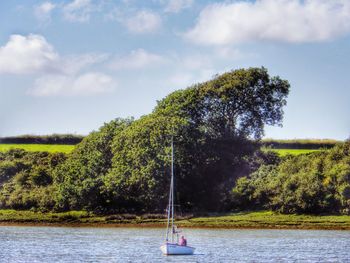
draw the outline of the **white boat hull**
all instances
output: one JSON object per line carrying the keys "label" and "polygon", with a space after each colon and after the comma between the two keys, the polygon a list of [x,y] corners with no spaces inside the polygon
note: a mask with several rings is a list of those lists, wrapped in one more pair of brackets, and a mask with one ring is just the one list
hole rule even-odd
{"label": "white boat hull", "polygon": [[160,247],[161,250],[164,255],[192,255],[194,252],[195,248],[188,246],[181,246],[177,244],[170,243],[166,243]]}

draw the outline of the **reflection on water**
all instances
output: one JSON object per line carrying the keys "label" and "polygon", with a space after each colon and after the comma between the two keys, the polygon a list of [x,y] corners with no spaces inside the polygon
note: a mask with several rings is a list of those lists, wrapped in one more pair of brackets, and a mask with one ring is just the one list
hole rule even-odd
{"label": "reflection on water", "polygon": [[186,229],[185,233],[188,238],[189,245],[197,247],[194,256],[163,256],[158,248],[163,242],[165,231],[161,229],[139,228],[80,228],[48,227],[16,227],[2,226],[0,230],[0,262],[350,262],[350,231],[325,231],[303,230],[226,230]]}

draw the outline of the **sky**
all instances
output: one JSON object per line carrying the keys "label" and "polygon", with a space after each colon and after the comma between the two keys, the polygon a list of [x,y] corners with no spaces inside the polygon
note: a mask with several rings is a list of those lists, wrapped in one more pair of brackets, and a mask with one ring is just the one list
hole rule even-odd
{"label": "sky", "polygon": [[326,138],[342,140],[350,138],[350,0],[261,0],[251,1],[237,0],[233,1],[185,0],[61,0],[55,1],[12,0],[0,2],[0,137],[27,134],[73,133],[85,135],[117,117],[139,117],[150,113],[160,99],[175,90],[185,88],[193,84],[211,79],[214,75],[236,69],[265,66],[271,76],[279,76],[290,81],[291,87],[282,127],[265,127],[265,137],[280,139],[307,138]]}

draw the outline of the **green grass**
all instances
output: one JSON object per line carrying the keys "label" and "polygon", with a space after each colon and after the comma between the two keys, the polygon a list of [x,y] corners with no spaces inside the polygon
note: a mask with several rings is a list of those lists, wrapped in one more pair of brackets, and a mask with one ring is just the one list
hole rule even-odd
{"label": "green grass", "polygon": [[269,211],[263,211],[261,212],[245,212],[225,215],[223,216],[195,218],[179,223],[184,226],[201,227],[246,228],[268,228],[287,229],[291,228],[306,229],[350,229],[350,216],[340,215],[321,216],[309,215],[294,215],[296,214],[288,215],[280,214]]}
{"label": "green grass", "polygon": [[[305,215],[285,215],[276,213],[269,211],[263,211],[259,212],[246,212],[234,213],[222,215],[218,214],[205,217],[197,217],[175,221],[179,227],[227,228],[265,228],[288,229],[346,229],[350,230],[350,216],[342,215],[329,215],[325,216]],[[51,212],[45,213],[29,211],[0,210],[0,223],[8,223],[19,224],[23,223],[36,224],[52,224],[75,225],[111,226],[115,225],[122,226],[132,226],[155,227],[153,226],[163,227],[166,223],[166,219],[155,217],[153,220],[149,215],[146,217],[126,214],[103,216],[98,216],[88,212],[82,211],[73,211],[61,213],[55,213]]]}
{"label": "green grass", "polygon": [[[27,150],[25,151],[39,152],[37,151],[58,152],[69,153],[74,149],[75,145],[66,145],[40,144],[0,144],[0,152],[8,151],[8,150],[17,148]],[[277,152],[280,156],[284,156],[288,154],[295,155],[305,154],[317,151],[319,151],[322,149],[269,149],[270,150]],[[263,150],[269,150],[267,149],[269,148],[263,148]]]}
{"label": "green grass", "polygon": [[275,152],[276,152],[281,156],[285,156],[289,154],[291,155],[295,155],[306,154],[314,152],[321,151],[320,149],[270,149]]}
{"label": "green grass", "polygon": [[58,152],[69,153],[74,149],[75,145],[63,145],[43,144],[0,144],[0,152],[8,151],[8,150],[17,148],[26,150],[27,151],[36,152],[40,151],[53,152]]}

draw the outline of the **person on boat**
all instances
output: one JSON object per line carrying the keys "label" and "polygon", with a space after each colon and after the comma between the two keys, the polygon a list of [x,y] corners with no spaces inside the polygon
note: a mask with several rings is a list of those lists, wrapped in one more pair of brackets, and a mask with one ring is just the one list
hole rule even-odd
{"label": "person on boat", "polygon": [[187,241],[185,237],[183,236],[182,235],[179,241],[179,245],[182,246],[187,246]]}

